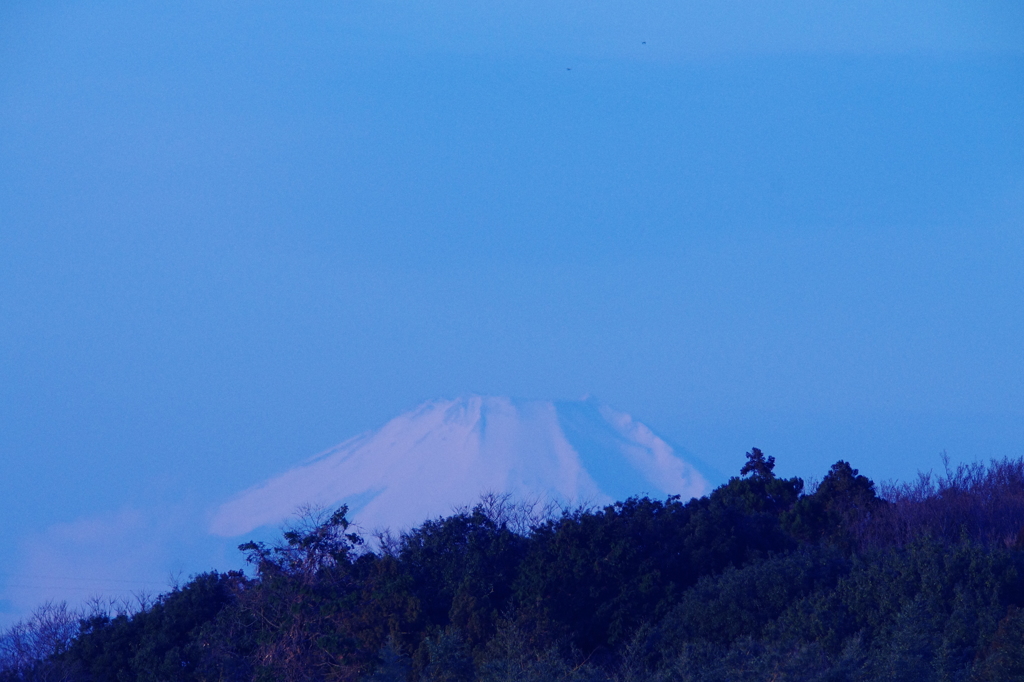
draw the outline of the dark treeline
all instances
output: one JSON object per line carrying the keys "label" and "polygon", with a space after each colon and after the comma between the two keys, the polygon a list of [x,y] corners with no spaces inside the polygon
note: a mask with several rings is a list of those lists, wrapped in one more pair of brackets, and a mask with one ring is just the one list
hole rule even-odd
{"label": "dark treeline", "polygon": [[241,547],[253,569],[249,575],[238,572],[203,574],[128,613],[97,609],[84,616],[50,604],[0,639],[0,682],[37,680],[144,681],[513,681],[965,680],[1024,680],[1024,460],[965,466],[880,491],[846,462],[837,462],[812,491],[799,478],[776,477],[773,460],[754,448],[739,476],[699,500],[633,498],[601,509],[580,509],[534,517],[531,508],[491,496],[472,509],[427,523],[397,538],[383,536],[368,544],[351,530],[345,511],[307,515],[272,546],[250,542]]}

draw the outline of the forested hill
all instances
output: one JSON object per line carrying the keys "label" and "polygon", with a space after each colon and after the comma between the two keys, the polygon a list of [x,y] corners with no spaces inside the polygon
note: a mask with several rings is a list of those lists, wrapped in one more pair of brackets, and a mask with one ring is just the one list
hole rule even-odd
{"label": "forested hill", "polygon": [[812,491],[801,480],[776,477],[773,459],[754,449],[740,475],[699,500],[633,498],[602,509],[570,511],[540,519],[505,498],[489,498],[472,510],[431,521],[398,538],[363,539],[352,532],[343,509],[296,523],[275,546],[241,545],[253,571],[202,574],[132,613],[92,612],[78,621],[71,612],[52,604],[2,637],[0,680],[155,681],[159,680],[596,681],[680,680],[1024,680],[1024,462],[1007,460],[947,470],[946,475],[880,491],[846,462],[837,462]]}

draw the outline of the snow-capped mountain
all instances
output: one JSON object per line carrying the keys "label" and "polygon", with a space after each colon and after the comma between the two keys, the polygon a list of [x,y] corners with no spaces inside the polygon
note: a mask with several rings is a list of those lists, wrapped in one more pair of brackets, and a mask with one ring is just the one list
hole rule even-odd
{"label": "snow-capped mountain", "polygon": [[210,531],[220,536],[236,536],[265,525],[282,523],[303,504],[349,505],[350,517],[366,530],[381,528],[404,529],[474,502],[484,493],[510,493],[521,500],[558,502],[564,504],[601,504],[643,493],[659,497],[675,493],[687,498],[705,494],[709,487],[704,477],[647,427],[628,415],[591,400],[552,402],[475,396],[458,399],[432,401],[397,417],[378,430],[359,435],[262,484],[245,491],[223,505],[215,512]]}

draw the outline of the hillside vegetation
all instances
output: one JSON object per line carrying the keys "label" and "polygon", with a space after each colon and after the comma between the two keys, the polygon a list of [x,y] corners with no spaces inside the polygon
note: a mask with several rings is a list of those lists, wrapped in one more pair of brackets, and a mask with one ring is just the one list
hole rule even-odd
{"label": "hillside vegetation", "polygon": [[365,540],[353,532],[344,509],[306,516],[273,545],[242,544],[251,572],[205,573],[127,614],[98,609],[83,615],[51,603],[0,640],[0,681],[73,680],[104,682],[167,681],[548,681],[937,680],[990,681],[1024,680],[1024,460],[947,468],[946,474],[880,490],[846,462],[837,462],[814,489],[805,490],[803,480],[775,476],[773,459],[754,448],[740,474],[704,498],[690,500],[634,498],[606,507],[534,516],[531,508],[491,496],[472,509],[428,522],[401,536]]}

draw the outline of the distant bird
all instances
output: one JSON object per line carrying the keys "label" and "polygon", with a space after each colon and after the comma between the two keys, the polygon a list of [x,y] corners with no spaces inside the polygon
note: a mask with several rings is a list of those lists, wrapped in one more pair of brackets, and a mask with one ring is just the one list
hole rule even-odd
{"label": "distant bird", "polygon": [[569,68],[568,66],[566,70],[571,70],[570,66]]}
{"label": "distant bird", "polygon": [[642,44],[645,45],[646,45],[646,41],[642,41]]}

